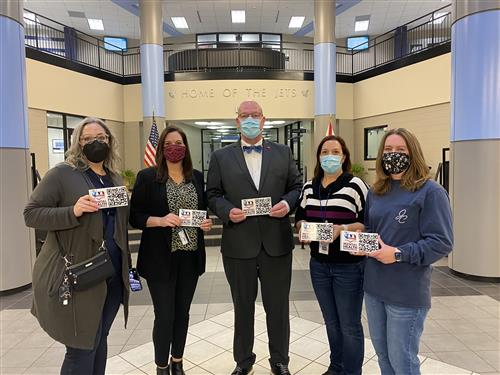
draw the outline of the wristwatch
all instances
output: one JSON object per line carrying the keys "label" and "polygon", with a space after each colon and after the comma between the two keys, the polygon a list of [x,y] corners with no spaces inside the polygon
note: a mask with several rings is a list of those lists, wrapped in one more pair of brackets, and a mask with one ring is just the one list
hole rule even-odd
{"label": "wristwatch", "polygon": [[400,262],[402,261],[402,253],[397,247],[396,250],[394,254],[395,260],[395,261],[399,263]]}

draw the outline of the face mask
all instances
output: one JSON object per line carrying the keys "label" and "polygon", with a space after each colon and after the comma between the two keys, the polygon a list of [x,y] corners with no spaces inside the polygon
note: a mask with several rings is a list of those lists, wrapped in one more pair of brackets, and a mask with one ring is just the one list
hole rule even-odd
{"label": "face mask", "polygon": [[166,146],[165,146],[163,150],[163,154],[166,159],[167,160],[173,163],[176,163],[184,159],[186,151],[186,147],[184,145],[174,144],[170,144]]}
{"label": "face mask", "polygon": [[91,142],[84,145],[82,149],[83,153],[90,162],[97,163],[104,161],[107,157],[109,153],[109,145],[106,143],[102,143],[97,140]]}
{"label": "face mask", "polygon": [[247,117],[247,118],[241,121],[240,124],[240,128],[241,132],[246,138],[250,139],[254,139],[261,133],[260,126],[260,120],[255,118],[249,117]]}
{"label": "face mask", "polygon": [[410,159],[408,154],[399,152],[388,152],[383,154],[382,161],[382,167],[385,173],[389,175],[402,173],[407,170],[410,164]]}
{"label": "face mask", "polygon": [[320,156],[320,163],[321,167],[325,173],[329,174],[333,174],[335,173],[341,168],[342,164],[342,157],[339,155],[323,155],[325,156]]}

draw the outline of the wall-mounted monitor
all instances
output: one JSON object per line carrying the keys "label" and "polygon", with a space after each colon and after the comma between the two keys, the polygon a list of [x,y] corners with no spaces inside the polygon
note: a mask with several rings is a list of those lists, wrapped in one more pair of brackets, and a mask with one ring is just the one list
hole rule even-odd
{"label": "wall-mounted monitor", "polygon": [[118,37],[104,37],[104,47],[106,50],[113,51],[123,52],[127,51],[127,40],[126,38]]}
{"label": "wall-mounted monitor", "polygon": [[367,36],[356,36],[354,37],[348,37],[347,40],[347,47],[348,49],[357,50],[363,50],[368,48],[369,46],[369,37]]}

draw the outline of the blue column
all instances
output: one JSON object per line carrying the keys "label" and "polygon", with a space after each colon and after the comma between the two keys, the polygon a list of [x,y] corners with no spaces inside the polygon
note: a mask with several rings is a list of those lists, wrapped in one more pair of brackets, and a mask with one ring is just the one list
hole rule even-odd
{"label": "blue column", "polygon": [[336,5],[334,0],[315,0],[314,4],[315,10],[314,29],[315,33],[314,38],[314,74],[315,98],[314,144],[317,145],[325,135],[330,122],[335,127],[336,101],[336,44],[335,29]]}
{"label": "blue column", "polygon": [[29,284],[31,280],[32,246],[30,230],[25,227],[22,213],[31,189],[29,167],[29,145],[27,115],[26,80],[23,11],[22,1],[5,0],[0,2],[0,179],[1,183],[0,196],[0,291],[14,289]]}
{"label": "blue column", "polygon": [[500,280],[500,238],[498,234],[500,226],[500,169],[499,165],[500,157],[500,46],[498,38],[500,31],[500,9],[497,1],[457,0],[453,3],[452,48],[451,54],[452,68],[451,111],[451,173],[450,184],[454,218],[455,246],[449,261],[450,268],[457,273]]}

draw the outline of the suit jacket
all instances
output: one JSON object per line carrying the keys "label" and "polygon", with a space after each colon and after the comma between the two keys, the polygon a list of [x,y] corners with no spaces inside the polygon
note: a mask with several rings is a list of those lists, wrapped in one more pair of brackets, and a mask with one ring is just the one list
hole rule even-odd
{"label": "suit jacket", "polygon": [[300,176],[289,147],[268,141],[263,141],[261,172],[259,188],[256,188],[247,167],[240,142],[235,143],[215,151],[212,155],[207,178],[207,194],[209,207],[223,222],[223,229],[221,250],[224,256],[242,259],[255,258],[263,246],[270,256],[280,256],[291,252],[294,247],[293,234],[288,214],[282,218],[275,218],[268,216],[261,216],[247,217],[242,223],[233,223],[229,218],[229,213],[232,208],[241,208],[241,199],[264,197],[271,197],[273,205],[285,199],[290,208],[289,215],[294,211],[300,194],[301,186]]}
{"label": "suit jacket", "polygon": [[[59,300],[58,289],[61,283],[65,266],[60,254],[57,240],[54,231],[58,231],[58,236],[64,253],[72,253],[74,265],[95,255],[103,239],[103,220],[101,212],[85,213],[79,218],[75,217],[73,210],[74,205],[81,196],[88,194],[88,190],[94,187],[84,172],[75,169],[67,164],[61,163],[48,171],[32,193],[24,212],[25,222],[27,226],[49,231],[33,269],[33,305],[32,312],[37,318],[42,328],[55,340],[69,346],[88,350],[94,347],[96,333],[102,318],[102,312],[107,292],[106,282],[104,281],[86,290],[75,292],[69,306],[63,306]],[[129,285],[128,272],[129,266],[127,233],[128,207],[116,207],[116,214],[114,238],[122,253],[122,263],[123,297],[125,320],[128,314]],[[122,179],[119,175],[109,174],[115,186],[123,185]]]}
{"label": "suit jacket", "polygon": [[[147,220],[151,216],[162,217],[170,213],[165,183],[158,182],[156,178],[156,168],[152,167],[139,171],[131,198],[130,217],[130,224],[134,227],[142,230],[142,232],[137,263],[137,268],[140,275],[148,280],[165,281],[169,279],[172,264],[171,259],[171,243],[172,229],[168,227],[146,227]],[[193,170],[192,182],[196,189],[198,197],[198,210],[207,210],[203,176],[201,171]],[[204,274],[206,260],[204,238],[203,232],[198,228],[198,275]]]}

